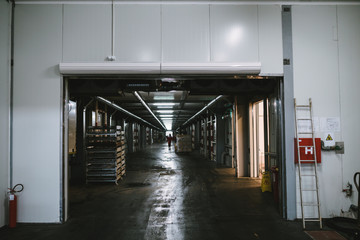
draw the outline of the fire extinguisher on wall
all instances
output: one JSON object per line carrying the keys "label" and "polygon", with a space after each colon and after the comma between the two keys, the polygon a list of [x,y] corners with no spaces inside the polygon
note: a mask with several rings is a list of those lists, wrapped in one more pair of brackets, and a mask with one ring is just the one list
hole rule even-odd
{"label": "fire extinguisher on wall", "polygon": [[9,228],[13,228],[16,227],[17,217],[17,198],[16,193],[22,192],[24,190],[24,186],[21,184],[16,184],[13,188],[9,188]]}

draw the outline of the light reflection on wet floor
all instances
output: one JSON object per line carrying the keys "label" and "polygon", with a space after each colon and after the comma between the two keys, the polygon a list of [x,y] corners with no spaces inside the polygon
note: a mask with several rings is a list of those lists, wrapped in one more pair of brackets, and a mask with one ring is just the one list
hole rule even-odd
{"label": "light reflection on wet floor", "polygon": [[183,173],[179,165],[178,158],[174,151],[167,148],[162,148],[163,153],[162,157],[159,161],[163,167],[163,168],[167,170],[166,173],[160,173],[158,181],[157,189],[152,196],[154,203],[150,212],[147,228],[146,227],[145,239],[184,239],[184,217],[183,206],[185,191],[183,187]]}

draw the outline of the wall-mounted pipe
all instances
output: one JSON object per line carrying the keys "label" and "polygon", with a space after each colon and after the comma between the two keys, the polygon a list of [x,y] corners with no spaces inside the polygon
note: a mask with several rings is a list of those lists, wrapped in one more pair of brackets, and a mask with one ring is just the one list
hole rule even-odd
{"label": "wall-mounted pipe", "polygon": [[116,60],[115,57],[115,36],[114,32],[115,28],[114,13],[114,0],[112,0],[112,13],[111,11],[112,19],[112,37],[111,35],[112,39],[111,54],[111,59],[112,61]]}
{"label": "wall-mounted pipe", "polygon": [[164,124],[160,121],[150,108],[148,105],[143,99],[140,94],[136,91],[134,91],[134,94],[137,98],[148,111],[159,123],[164,129],[164,130],[168,130],[167,129]]}
{"label": "wall-mounted pipe", "polygon": [[14,65],[13,67],[14,59],[14,24],[15,4],[15,0],[10,0],[10,8],[11,6],[10,13],[10,58],[9,75],[9,79],[10,83],[9,84],[9,97],[10,101],[9,114],[9,187],[13,187],[13,101],[14,75]]}
{"label": "wall-mounted pipe", "polygon": [[116,104],[115,104],[108,100],[99,96],[96,96],[95,99],[106,104],[111,107],[112,107],[117,110],[118,110],[123,113],[129,116],[141,121],[151,127],[160,130],[158,131],[162,131],[161,129],[148,122],[147,121],[132,113],[123,108],[122,108]]}

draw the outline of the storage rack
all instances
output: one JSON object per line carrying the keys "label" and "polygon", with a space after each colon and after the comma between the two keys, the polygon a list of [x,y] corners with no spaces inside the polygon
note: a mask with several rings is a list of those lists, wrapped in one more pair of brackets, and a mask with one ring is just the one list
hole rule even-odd
{"label": "storage rack", "polygon": [[208,118],[208,142],[209,156],[210,160],[215,161],[216,161],[216,116],[212,115],[211,114]]}
{"label": "storage rack", "polygon": [[191,136],[192,148],[194,151],[195,147],[195,124],[192,124],[191,127]]}
{"label": "storage rack", "polygon": [[133,151],[136,152],[139,150],[139,127],[137,123],[134,123],[133,136]]}
{"label": "storage rack", "polygon": [[146,128],[146,143],[149,145],[153,144],[152,143],[152,129],[148,128]]}
{"label": "storage rack", "polygon": [[120,156],[120,163],[121,177],[126,175],[126,160],[127,144],[125,135],[125,131],[118,127],[117,128],[120,133],[117,138],[117,141],[120,141],[120,143],[117,148],[117,155],[118,159]]}
{"label": "storage rack", "polygon": [[200,136],[200,153],[205,156],[206,156],[205,143],[206,133],[206,126],[205,121],[203,118],[200,122],[201,127]]}
{"label": "storage rack", "polygon": [[117,184],[118,180],[122,178],[126,174],[125,157],[125,151],[126,145],[124,131],[121,131],[121,126],[111,127],[96,127],[91,126],[87,128],[86,135],[86,183],[95,182],[114,182]]}
{"label": "storage rack", "polygon": [[153,143],[158,143],[159,141],[159,134],[157,130],[153,130],[152,139],[153,137]]}

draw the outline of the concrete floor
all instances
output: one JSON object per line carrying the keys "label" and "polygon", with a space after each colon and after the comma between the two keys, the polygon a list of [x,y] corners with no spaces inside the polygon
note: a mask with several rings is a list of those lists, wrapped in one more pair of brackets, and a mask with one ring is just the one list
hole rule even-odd
{"label": "concrete floor", "polygon": [[127,162],[127,177],[116,186],[112,184],[93,184],[71,187],[70,196],[70,219],[64,224],[20,224],[14,229],[8,229],[4,228],[0,230],[0,239],[50,239],[54,240],[61,239],[71,240],[92,239],[112,240],[117,239],[158,239],[183,240],[194,239],[198,240],[225,239],[271,239],[302,240],[311,238],[303,232],[300,222],[290,222],[281,219],[275,207],[271,193],[261,193],[259,180],[244,178],[238,179],[234,177],[234,170],[227,168],[218,168],[212,163],[203,159],[198,153],[184,154],[175,154],[173,149],[169,150],[166,145],[157,145],[150,146],[144,151],[129,155]]}

